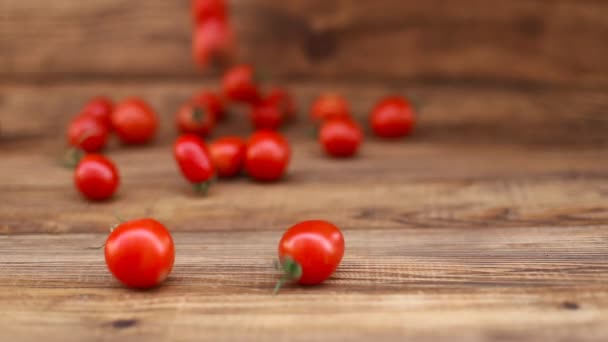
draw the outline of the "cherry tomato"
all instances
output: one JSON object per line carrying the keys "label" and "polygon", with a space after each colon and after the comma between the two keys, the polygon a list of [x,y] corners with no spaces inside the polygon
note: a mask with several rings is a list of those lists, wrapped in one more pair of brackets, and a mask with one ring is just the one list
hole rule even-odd
{"label": "cherry tomato", "polygon": [[96,97],[87,102],[81,111],[81,113],[85,114],[94,118],[98,120],[102,123],[109,128],[111,127],[111,115],[114,106],[111,100],[105,97]]}
{"label": "cherry tomato", "polygon": [[243,64],[232,67],[224,74],[222,82],[223,90],[226,97],[235,101],[252,104],[259,102],[261,97],[257,86],[256,77],[254,70],[250,65]]}
{"label": "cherry tomato", "polygon": [[401,97],[395,96],[391,96],[385,98],[378,102],[372,111],[370,117],[370,124],[373,131],[377,136],[385,138],[396,138],[408,135],[412,132],[415,122],[415,117],[414,108],[411,103]]}
{"label": "cherry tomato", "polygon": [[97,119],[86,114],[81,114],[73,119],[68,126],[67,137],[68,144],[75,148],[79,148],[89,153],[97,152],[101,150],[105,147],[108,137],[109,131],[107,126]]}
{"label": "cherry tomato", "polygon": [[239,174],[243,167],[246,151],[245,142],[240,137],[234,136],[228,136],[219,139],[210,144],[209,149],[215,169],[219,177],[233,177]]}
{"label": "cherry tomato", "polygon": [[250,138],[247,144],[247,148],[245,162],[245,168],[249,176],[258,181],[275,181],[281,178],[286,171],[290,160],[290,147],[287,140],[280,134],[274,131],[262,130],[254,133]]}
{"label": "cherry tomato", "polygon": [[112,230],[105,243],[105,259],[108,268],[115,278],[128,287],[144,289],[157,286],[167,278],[173,267],[175,256],[174,242],[166,227],[154,219],[145,218],[122,223]]}
{"label": "cherry tomato", "polygon": [[213,18],[226,19],[227,10],[225,0],[192,0],[192,12],[195,23],[199,23],[205,20]]}
{"label": "cherry tomato", "polygon": [[112,125],[121,141],[126,144],[144,144],[150,142],[156,134],[158,127],[158,120],[156,114],[148,104],[139,98],[131,98],[124,101],[117,106],[111,116]]}
{"label": "cherry tomato", "polygon": [[193,57],[197,65],[201,68],[207,67],[210,63],[215,62],[222,64],[227,64],[231,59],[234,53],[234,35],[232,29],[224,19],[210,18],[198,24],[193,34],[192,47]]}
{"label": "cherry tomato", "polygon": [[345,244],[343,235],[338,227],[326,221],[318,220],[302,221],[286,230],[279,243],[278,253],[282,268],[285,273],[275,289],[275,293],[285,281],[292,280],[304,285],[313,285],[321,283],[332,275],[339,265],[344,255]]}
{"label": "cherry tomato", "polygon": [[114,194],[118,187],[120,182],[119,172],[113,162],[104,156],[96,154],[90,154],[83,157],[77,165],[74,175],[74,181],[77,188],[85,197],[91,200],[99,201],[108,199]]}
{"label": "cherry tomato", "polygon": [[318,97],[313,103],[310,114],[311,120],[315,123],[319,123],[325,120],[340,118],[347,118],[351,116],[350,108],[348,103],[344,97],[336,94],[326,94]]}
{"label": "cherry tomato", "polygon": [[252,106],[250,115],[252,124],[255,130],[259,130],[264,129],[273,130],[277,130],[281,125],[283,121],[283,113],[280,107],[280,102],[264,100]]}
{"label": "cherry tomato", "polygon": [[196,192],[202,194],[206,194],[212,182],[215,172],[211,158],[207,148],[203,140],[195,135],[186,134],[179,137],[174,144],[174,156],[182,174],[189,182],[193,183]]}
{"label": "cherry tomato", "polygon": [[357,123],[350,119],[330,119],[332,120],[327,120],[322,124],[319,135],[319,141],[328,155],[336,157],[350,157],[356,153],[363,139],[363,134],[361,129]]}
{"label": "cherry tomato", "polygon": [[190,102],[181,106],[176,115],[176,119],[178,130],[182,133],[196,134],[202,136],[207,136],[211,133],[215,125],[215,116],[209,109],[209,107],[204,104],[197,104]]}
{"label": "cherry tomato", "polygon": [[226,111],[224,107],[224,102],[222,98],[216,94],[212,92],[206,91],[201,91],[192,97],[191,102],[193,103],[197,103],[206,105],[208,110],[212,113],[215,119],[215,123],[224,120],[226,116]]}
{"label": "cherry tomato", "polygon": [[296,118],[297,111],[295,102],[292,96],[286,90],[281,88],[276,87],[271,89],[266,98],[266,101],[273,102],[277,102],[279,107],[281,110],[286,121],[293,120]]}

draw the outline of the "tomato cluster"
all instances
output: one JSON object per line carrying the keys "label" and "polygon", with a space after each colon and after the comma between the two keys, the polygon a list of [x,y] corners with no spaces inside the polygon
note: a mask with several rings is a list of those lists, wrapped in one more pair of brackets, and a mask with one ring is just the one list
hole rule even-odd
{"label": "tomato cluster", "polygon": [[[191,183],[196,194],[206,194],[217,178],[236,177],[244,173],[252,179],[261,183],[278,181],[285,178],[292,156],[292,149],[287,139],[279,131],[287,124],[295,120],[297,115],[296,103],[289,91],[281,87],[264,88],[264,79],[252,64],[238,64],[226,67],[234,56],[234,37],[228,18],[229,10],[224,0],[192,0],[192,14],[194,25],[192,48],[194,59],[198,66],[205,68],[212,62],[220,62],[224,67],[219,89],[198,91],[178,105],[174,117],[178,134],[172,149],[177,168],[187,182]],[[125,145],[144,145],[153,141],[160,127],[158,116],[148,103],[140,98],[132,97],[116,103],[106,97],[95,97],[85,104],[67,127],[67,142],[71,149],[69,155],[74,169],[74,184],[83,196],[92,201],[107,200],[115,194],[121,182],[119,171],[115,163],[102,154],[113,134]],[[136,288],[150,288],[162,283],[172,270],[175,259],[175,245],[169,230],[161,223],[150,217],[121,223],[111,231],[105,244],[105,259],[110,272],[126,286]],[[280,240],[278,249],[279,269],[283,274],[276,287],[275,292],[288,280],[304,285],[320,284],[335,272],[343,257],[345,247],[344,236],[338,227],[326,221],[313,220],[298,223],[287,230]],[[358,154],[365,135],[347,99],[338,93],[324,93],[311,104],[309,118],[318,135],[318,141],[326,155],[337,158],[349,158]],[[369,114],[368,126],[377,137],[389,139],[404,137],[412,133],[416,120],[415,108],[409,100],[401,96],[388,96],[378,101]],[[207,141],[227,118],[230,108],[232,119],[239,116],[232,111],[234,107],[247,109],[249,117],[240,120],[250,122],[254,132],[246,139],[232,134]]]}

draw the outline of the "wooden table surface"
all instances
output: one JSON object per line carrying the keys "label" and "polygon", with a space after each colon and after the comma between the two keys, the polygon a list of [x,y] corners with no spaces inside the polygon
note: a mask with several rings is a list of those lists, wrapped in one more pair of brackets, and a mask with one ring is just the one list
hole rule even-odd
{"label": "wooden table surface", "polygon": [[[187,1],[58,0],[41,6],[38,0],[6,0],[1,8],[0,77],[0,341],[224,341],[269,340],[520,341],[608,341],[608,70],[606,66],[606,2],[596,1],[513,1],[488,5],[476,0],[456,2],[387,0],[379,1],[271,0],[231,1],[243,59],[272,66],[276,82],[287,85],[296,95],[303,117],[311,100],[325,89],[341,92],[351,100],[356,115],[362,120],[378,97],[395,92],[406,92],[421,104],[421,117],[415,135],[403,141],[383,142],[368,135],[358,158],[334,161],[323,156],[304,119],[284,130],[294,149],[288,177],[276,184],[257,184],[244,178],[215,184],[207,198],[194,197],[172,161],[173,112],[195,89],[216,87],[213,77],[199,78],[190,63]],[[59,165],[65,125],[87,98],[102,93],[118,99],[137,94],[151,103],[163,121],[159,137],[151,147],[123,148],[115,140],[106,153],[119,165],[123,183],[116,198],[106,203],[87,203],[73,190],[72,173]],[[176,264],[164,286],[147,292],[125,289],[108,273],[100,247],[117,218],[155,217],[169,227],[176,241]],[[277,276],[272,266],[280,236],[291,225],[306,219],[327,219],[344,229],[347,251],[338,272],[321,287],[286,286],[277,297],[270,296]],[[214,136],[230,132],[246,136],[250,129],[239,108]],[[381,49],[394,46],[388,56]]]}

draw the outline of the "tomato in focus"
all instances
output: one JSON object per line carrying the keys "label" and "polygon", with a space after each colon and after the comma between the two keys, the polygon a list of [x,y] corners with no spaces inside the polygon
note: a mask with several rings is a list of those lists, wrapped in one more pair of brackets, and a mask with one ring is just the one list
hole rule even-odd
{"label": "tomato in focus", "polygon": [[321,126],[319,134],[319,141],[327,154],[334,157],[351,157],[356,153],[363,140],[363,132],[357,123],[350,119],[332,119],[330,120],[326,120]]}
{"label": "tomato in focus", "polygon": [[167,278],[173,268],[175,256],[174,242],[167,228],[155,219],[145,218],[122,223],[112,230],[106,241],[104,253],[107,266],[113,276],[126,286],[133,288],[145,289],[157,286]]}
{"label": "tomato in focus", "polygon": [[101,151],[105,146],[107,142],[109,133],[108,127],[99,120],[84,113],[74,118],[69,124],[67,132],[67,141],[70,146],[81,149],[86,152],[92,153]]}
{"label": "tomato in focus", "polygon": [[280,179],[286,171],[290,160],[291,151],[288,141],[278,132],[266,130],[262,130],[254,133],[248,140],[245,161],[245,170],[249,176],[258,181],[270,182]]}
{"label": "tomato in focus", "polygon": [[106,157],[96,154],[90,154],[83,157],[78,164],[75,170],[74,177],[74,181],[77,188],[83,196],[90,200],[97,201],[105,200],[113,196],[119,185],[120,181],[118,170],[112,161]]}
{"label": "tomato in focus", "polygon": [[292,280],[304,285],[311,285],[320,284],[332,275],[339,265],[344,255],[345,244],[343,235],[339,228],[329,222],[321,220],[310,220],[301,222],[291,227],[283,234],[278,247],[278,255],[284,272],[284,276],[275,289],[275,293],[285,281]]}
{"label": "tomato in focus", "polygon": [[244,64],[240,65],[237,65],[226,71],[223,77],[222,82],[223,91],[225,96],[230,99],[239,102],[251,104],[254,104],[260,101],[261,97],[259,92],[254,69],[249,65]]}
{"label": "tomato in focus", "polygon": [[390,96],[379,101],[373,109],[370,116],[370,125],[375,135],[384,138],[397,138],[409,135],[413,130],[415,122],[415,118],[414,107],[410,102],[399,96]]}
{"label": "tomato in focus", "polygon": [[210,154],[203,140],[195,135],[188,134],[178,137],[175,143],[173,150],[175,159],[183,176],[194,185],[194,190],[200,194],[206,194],[212,182],[215,172]]}
{"label": "tomato in focus", "polygon": [[227,136],[216,140],[210,144],[209,149],[211,157],[215,170],[219,177],[233,177],[238,175],[242,170],[244,163],[246,151],[246,146],[244,141],[240,137],[234,136]]}
{"label": "tomato in focus", "polygon": [[350,107],[345,98],[337,94],[326,94],[318,97],[313,103],[311,109],[310,117],[313,123],[320,123],[325,120],[332,119],[349,118],[351,115]]}
{"label": "tomato in focus", "polygon": [[149,142],[155,137],[158,127],[158,120],[156,114],[146,102],[138,98],[131,98],[124,101],[117,106],[111,116],[112,126],[120,139],[125,144],[145,144]]}

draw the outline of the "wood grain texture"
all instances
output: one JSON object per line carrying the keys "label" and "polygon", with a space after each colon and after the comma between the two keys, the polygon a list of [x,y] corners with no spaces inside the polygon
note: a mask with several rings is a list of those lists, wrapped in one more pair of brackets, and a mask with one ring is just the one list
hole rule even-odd
{"label": "wood grain texture", "polygon": [[[287,179],[275,184],[261,185],[242,179],[217,183],[205,199],[193,196],[188,185],[180,178],[169,151],[174,132],[171,113],[194,89],[215,87],[211,82],[179,81],[76,81],[64,80],[41,84],[7,81],[0,83],[0,161],[0,330],[7,341],[173,341],[316,340],[463,341],[606,341],[608,334],[608,187],[606,94],[600,91],[553,88],[525,88],[411,84],[407,88],[383,82],[354,85],[338,82],[289,82],[302,109],[323,89],[337,90],[349,96],[360,119],[383,93],[408,91],[422,103],[422,116],[416,133],[408,140],[389,143],[368,137],[359,157],[341,162],[324,158],[303,120],[286,130],[295,154]],[[87,98],[102,92],[118,98],[137,94],[149,100],[158,111],[164,126],[155,145],[142,148],[122,148],[114,141],[107,152],[119,165],[123,183],[114,201],[96,204],[84,202],[73,189],[71,172],[57,165],[63,146],[63,126]],[[117,214],[126,218],[153,216],[165,223],[175,235],[177,255],[175,269],[165,286],[145,292],[124,290],[106,271],[100,246]],[[269,294],[277,275],[272,268],[277,242],[284,229],[298,221],[315,218],[329,219],[343,228],[348,249],[339,271],[324,286],[305,288],[288,286],[275,298]],[[221,127],[218,135],[231,131],[245,136],[250,131],[242,109],[235,109],[232,120]]]}
{"label": "wood grain texture", "polygon": [[[452,80],[487,83],[532,83],[603,87],[608,86],[608,47],[605,43],[608,36],[608,3],[595,0],[521,0],[490,3],[482,0],[447,1],[443,0],[418,1],[408,0],[354,1],[299,0],[286,2],[279,0],[232,0],[232,16],[241,44],[240,59],[266,68],[285,78],[365,80],[374,79],[437,81]],[[0,77],[15,79],[39,79],[81,77],[142,78],[166,77],[191,78],[195,74],[191,59],[189,1],[132,1],[110,0],[85,1],[57,0],[50,3],[37,0],[3,0],[0,27]]]}

